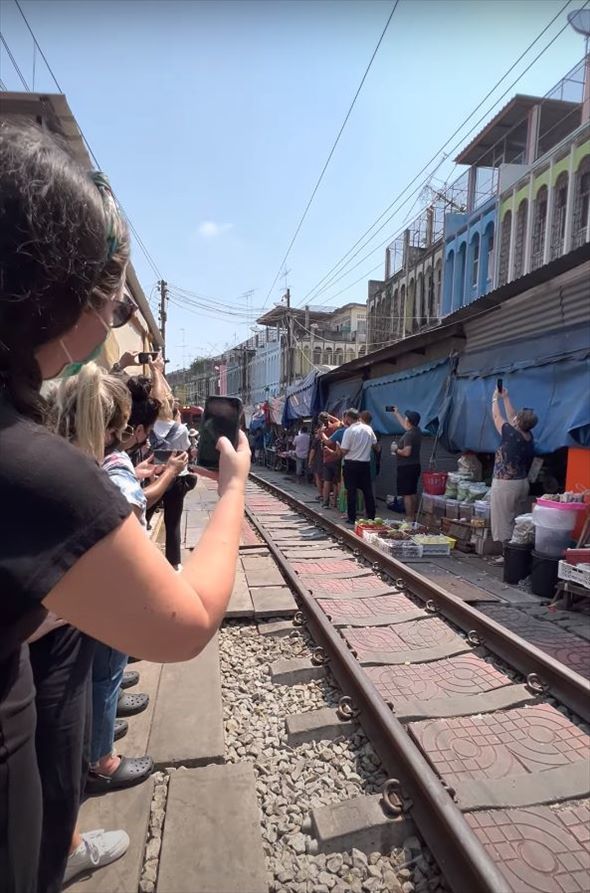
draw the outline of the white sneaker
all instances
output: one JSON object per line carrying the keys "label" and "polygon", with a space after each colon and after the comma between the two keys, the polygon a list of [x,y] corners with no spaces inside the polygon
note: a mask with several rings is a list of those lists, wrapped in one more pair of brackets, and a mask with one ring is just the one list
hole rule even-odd
{"label": "white sneaker", "polygon": [[97,869],[113,862],[125,854],[130,842],[128,834],[123,830],[107,831],[101,829],[81,834],[82,842],[74,852],[68,858],[64,880],[64,885],[80,873]]}

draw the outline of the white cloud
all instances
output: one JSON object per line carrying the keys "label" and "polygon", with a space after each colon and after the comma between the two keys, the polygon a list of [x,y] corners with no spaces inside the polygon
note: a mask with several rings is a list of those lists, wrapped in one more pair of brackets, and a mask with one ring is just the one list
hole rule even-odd
{"label": "white cloud", "polygon": [[198,234],[204,238],[215,238],[232,229],[233,224],[220,224],[213,221],[203,221],[198,228]]}

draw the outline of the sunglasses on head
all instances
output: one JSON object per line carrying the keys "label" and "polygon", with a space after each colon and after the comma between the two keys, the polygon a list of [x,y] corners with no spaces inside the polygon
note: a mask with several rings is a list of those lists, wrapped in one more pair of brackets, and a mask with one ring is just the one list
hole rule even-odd
{"label": "sunglasses on head", "polygon": [[124,326],[131,318],[134,313],[137,309],[137,306],[133,300],[127,295],[123,295],[121,298],[113,302],[113,313],[110,327],[114,329]]}

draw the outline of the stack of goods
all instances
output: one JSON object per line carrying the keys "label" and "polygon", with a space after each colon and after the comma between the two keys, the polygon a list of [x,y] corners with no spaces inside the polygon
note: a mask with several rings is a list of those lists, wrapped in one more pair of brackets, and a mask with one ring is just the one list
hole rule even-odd
{"label": "stack of goods", "polygon": [[[532,518],[535,530],[534,549],[532,553],[531,582],[532,592],[546,598],[553,597],[558,577],[560,559],[570,544],[580,512],[587,512],[588,506],[584,501],[585,494],[568,492],[561,494],[550,494],[538,499],[533,509]],[[570,571],[562,565],[562,572],[584,576],[583,569],[581,574],[576,570]]]}
{"label": "stack of goods", "polygon": [[558,570],[558,577],[563,580],[574,583],[590,591],[590,547],[571,549],[566,550],[564,559],[559,561]]}
{"label": "stack of goods", "polygon": [[577,520],[577,511],[586,511],[586,506],[582,500],[562,498],[579,495],[577,494],[563,494],[560,496],[545,496],[537,500],[536,504],[533,509],[532,518],[535,528],[535,548],[538,553],[553,558],[559,558],[568,546]]}
{"label": "stack of goods", "polygon": [[511,540],[505,544],[504,551],[503,581],[513,586],[530,576],[532,564],[532,547],[534,542],[535,530],[532,513],[526,513],[516,517]]}
{"label": "stack of goods", "polygon": [[414,542],[422,546],[424,555],[434,554],[443,555],[450,555],[450,550],[455,547],[456,541],[454,538],[435,534],[419,534],[413,537]]}

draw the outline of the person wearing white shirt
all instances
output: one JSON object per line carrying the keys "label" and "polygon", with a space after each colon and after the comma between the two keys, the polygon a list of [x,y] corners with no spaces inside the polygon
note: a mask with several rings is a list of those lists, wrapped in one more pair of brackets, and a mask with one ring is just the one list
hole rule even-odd
{"label": "person wearing white shirt", "polygon": [[360,489],[364,496],[366,516],[371,519],[375,517],[375,502],[371,483],[370,462],[372,450],[377,441],[375,433],[370,426],[360,421],[359,412],[351,408],[345,414],[350,422],[342,438],[341,451],[344,457],[343,468],[343,475],[347,493],[347,524],[354,526],[356,519],[357,492]]}
{"label": "person wearing white shirt", "polygon": [[310,436],[306,425],[302,425],[301,429],[294,439],[293,444],[295,452],[296,464],[296,471],[297,477],[303,478],[305,474],[310,445]]}

